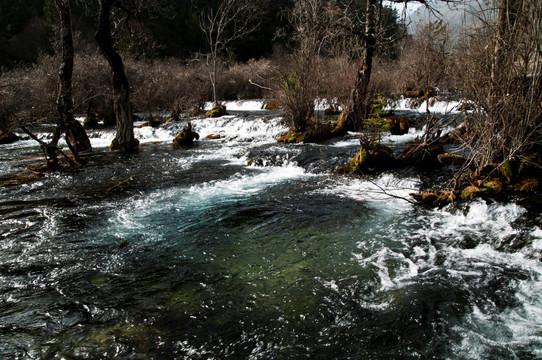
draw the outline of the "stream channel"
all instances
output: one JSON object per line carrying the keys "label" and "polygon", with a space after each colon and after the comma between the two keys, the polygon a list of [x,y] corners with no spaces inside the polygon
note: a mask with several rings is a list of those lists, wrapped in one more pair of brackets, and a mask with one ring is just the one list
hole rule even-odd
{"label": "stream channel", "polygon": [[[35,181],[0,187],[0,359],[542,359],[542,238],[540,200],[513,199],[504,203],[479,200],[434,210],[402,200],[432,182],[444,181],[437,172],[427,175],[408,169],[365,178],[337,174],[336,168],[350,160],[360,147],[354,134],[321,144],[277,144],[276,138],[287,129],[279,112],[259,111],[261,102],[244,102],[224,117],[216,119],[193,118],[192,126],[202,136],[191,149],[174,149],[172,139],[185,124],[181,122],[135,130],[141,145],[138,154],[124,155],[109,152],[107,148],[114,136],[114,128],[89,130],[95,153],[85,166],[49,174]],[[30,165],[43,162],[36,142],[26,139],[0,148],[0,179],[6,179]],[[421,132],[412,129],[408,135],[386,137],[385,141],[398,148]],[[45,127],[33,129],[42,137],[48,137]],[[208,134],[221,134],[220,139],[207,140]]]}

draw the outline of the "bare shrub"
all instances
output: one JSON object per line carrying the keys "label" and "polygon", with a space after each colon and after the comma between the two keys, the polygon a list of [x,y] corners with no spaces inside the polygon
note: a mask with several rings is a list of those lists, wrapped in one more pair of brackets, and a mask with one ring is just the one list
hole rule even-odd
{"label": "bare shrub", "polygon": [[225,71],[223,71],[219,77],[218,87],[217,91],[223,100],[251,99],[264,98],[269,97],[269,91],[274,71],[271,61],[267,59],[256,60],[252,59],[245,63],[238,63],[231,66]]}
{"label": "bare shrub", "polygon": [[0,95],[2,126],[8,129],[16,128],[19,122],[26,124],[42,118],[50,118],[56,115],[55,103],[57,88],[58,58],[50,56],[43,56],[38,59],[37,63],[31,66],[16,69],[3,73],[0,79]]}
{"label": "bare shrub", "polygon": [[76,113],[99,114],[103,116],[111,115],[114,119],[110,82],[110,71],[107,62],[97,49],[88,48],[84,51],[80,51],[76,54],[74,62],[73,87],[74,104]]}
{"label": "bare shrub", "polygon": [[463,40],[457,71],[460,82],[464,84],[463,94],[474,106],[474,111],[469,116],[467,136],[461,138],[470,153],[478,174],[488,165],[496,163],[501,165],[508,160],[523,156],[535,145],[541,146],[542,110],[542,50],[540,40],[542,36],[542,4],[537,0],[525,0],[521,2],[512,2],[516,7],[497,6],[490,9],[482,24],[468,33]]}

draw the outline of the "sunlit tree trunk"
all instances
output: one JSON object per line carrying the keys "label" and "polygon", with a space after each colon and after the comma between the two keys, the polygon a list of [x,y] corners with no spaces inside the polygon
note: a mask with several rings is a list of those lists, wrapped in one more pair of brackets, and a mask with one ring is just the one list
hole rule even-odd
{"label": "sunlit tree trunk", "polygon": [[130,152],[137,149],[139,142],[134,136],[132,116],[130,106],[130,93],[129,84],[125,73],[123,61],[121,57],[115,49],[113,45],[110,18],[112,7],[116,0],[99,0],[100,7],[98,25],[98,29],[95,36],[98,43],[111,68],[111,76],[116,124],[117,128],[115,137],[110,146],[112,150],[117,150],[123,152]]}

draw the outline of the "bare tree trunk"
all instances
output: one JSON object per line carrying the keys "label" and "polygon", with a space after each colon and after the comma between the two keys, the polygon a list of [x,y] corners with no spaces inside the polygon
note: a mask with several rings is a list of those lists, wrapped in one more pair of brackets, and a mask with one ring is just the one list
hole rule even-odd
{"label": "bare tree trunk", "polygon": [[51,141],[47,149],[47,154],[51,162],[50,165],[54,167],[57,163],[57,145],[62,133],[66,132],[66,141],[75,159],[80,160],[79,154],[83,152],[88,152],[92,150],[90,141],[82,125],[74,119],[73,108],[74,110],[72,95],[72,80],[74,57],[73,39],[71,17],[71,0],[55,0],[60,19],[60,25],[62,48],[62,62],[59,73],[59,87],[57,101],[56,100],[59,116],[59,120]]}
{"label": "bare tree trunk", "polygon": [[110,18],[112,7],[116,0],[99,0],[100,6],[98,25],[98,29],[95,36],[98,43],[111,68],[112,87],[117,130],[116,136],[109,147],[113,150],[117,150],[123,152],[130,152],[136,150],[140,142],[134,137],[133,124],[129,98],[130,94],[129,84],[126,76],[122,59],[113,46]]}
{"label": "bare tree trunk", "polygon": [[372,71],[373,60],[376,46],[376,30],[377,0],[367,0],[366,17],[365,42],[365,51],[362,63],[357,72],[357,76],[355,86],[352,92],[352,107],[350,115],[351,120],[356,129],[361,129],[363,123],[363,119],[369,115],[370,107],[370,101],[368,101],[368,89]]}
{"label": "bare tree trunk", "polygon": [[213,102],[214,106],[218,106],[217,87],[217,72],[218,74],[217,65],[217,54],[213,54],[213,70],[211,82],[212,82],[213,98]]}

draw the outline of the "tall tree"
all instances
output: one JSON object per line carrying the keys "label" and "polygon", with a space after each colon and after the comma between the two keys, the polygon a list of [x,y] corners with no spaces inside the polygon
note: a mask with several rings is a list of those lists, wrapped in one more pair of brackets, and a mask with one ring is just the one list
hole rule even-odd
{"label": "tall tree", "polygon": [[352,93],[351,108],[351,117],[356,127],[360,127],[361,121],[368,116],[369,110],[369,106],[367,97],[368,93],[369,84],[372,72],[373,60],[377,42],[376,36],[377,18],[377,0],[367,0],[366,11],[365,31],[363,35],[365,46],[365,51],[360,66],[357,71],[356,80]]}
{"label": "tall tree", "polygon": [[90,141],[83,127],[74,117],[74,110],[72,94],[72,79],[74,59],[74,53],[71,14],[71,0],[55,0],[60,20],[60,29],[62,49],[62,61],[59,73],[59,86],[57,99],[56,103],[59,116],[58,122],[52,139],[49,144],[45,148],[49,158],[48,165],[55,168],[57,165],[58,142],[62,134],[66,133],[66,141],[75,159],[80,161],[80,154],[84,152],[88,152],[92,150]]}
{"label": "tall tree", "polygon": [[134,135],[133,122],[130,105],[130,90],[124,67],[123,61],[113,44],[111,21],[111,14],[114,6],[117,0],[99,0],[99,10],[97,30],[95,37],[99,45],[111,68],[111,82],[113,94],[114,109],[116,120],[116,135],[110,146],[112,150],[124,152],[131,152],[137,149],[139,142]]}
{"label": "tall tree", "polygon": [[[380,24],[383,0],[366,0],[366,7],[364,24],[364,29],[359,28],[359,22],[357,16],[353,17],[351,4],[355,2],[351,0],[346,7],[345,16],[351,29],[352,33],[360,37],[364,46],[364,54],[357,72],[356,80],[352,94],[351,107],[347,110],[349,122],[355,127],[360,128],[363,120],[370,112],[371,99],[368,98],[369,94],[368,89],[370,82],[372,73],[373,61],[379,41],[383,40],[378,35]],[[430,3],[424,0],[387,0],[390,2],[402,3],[406,5],[410,3],[420,3],[431,9]],[[448,3],[457,3],[463,0],[435,0]]]}

